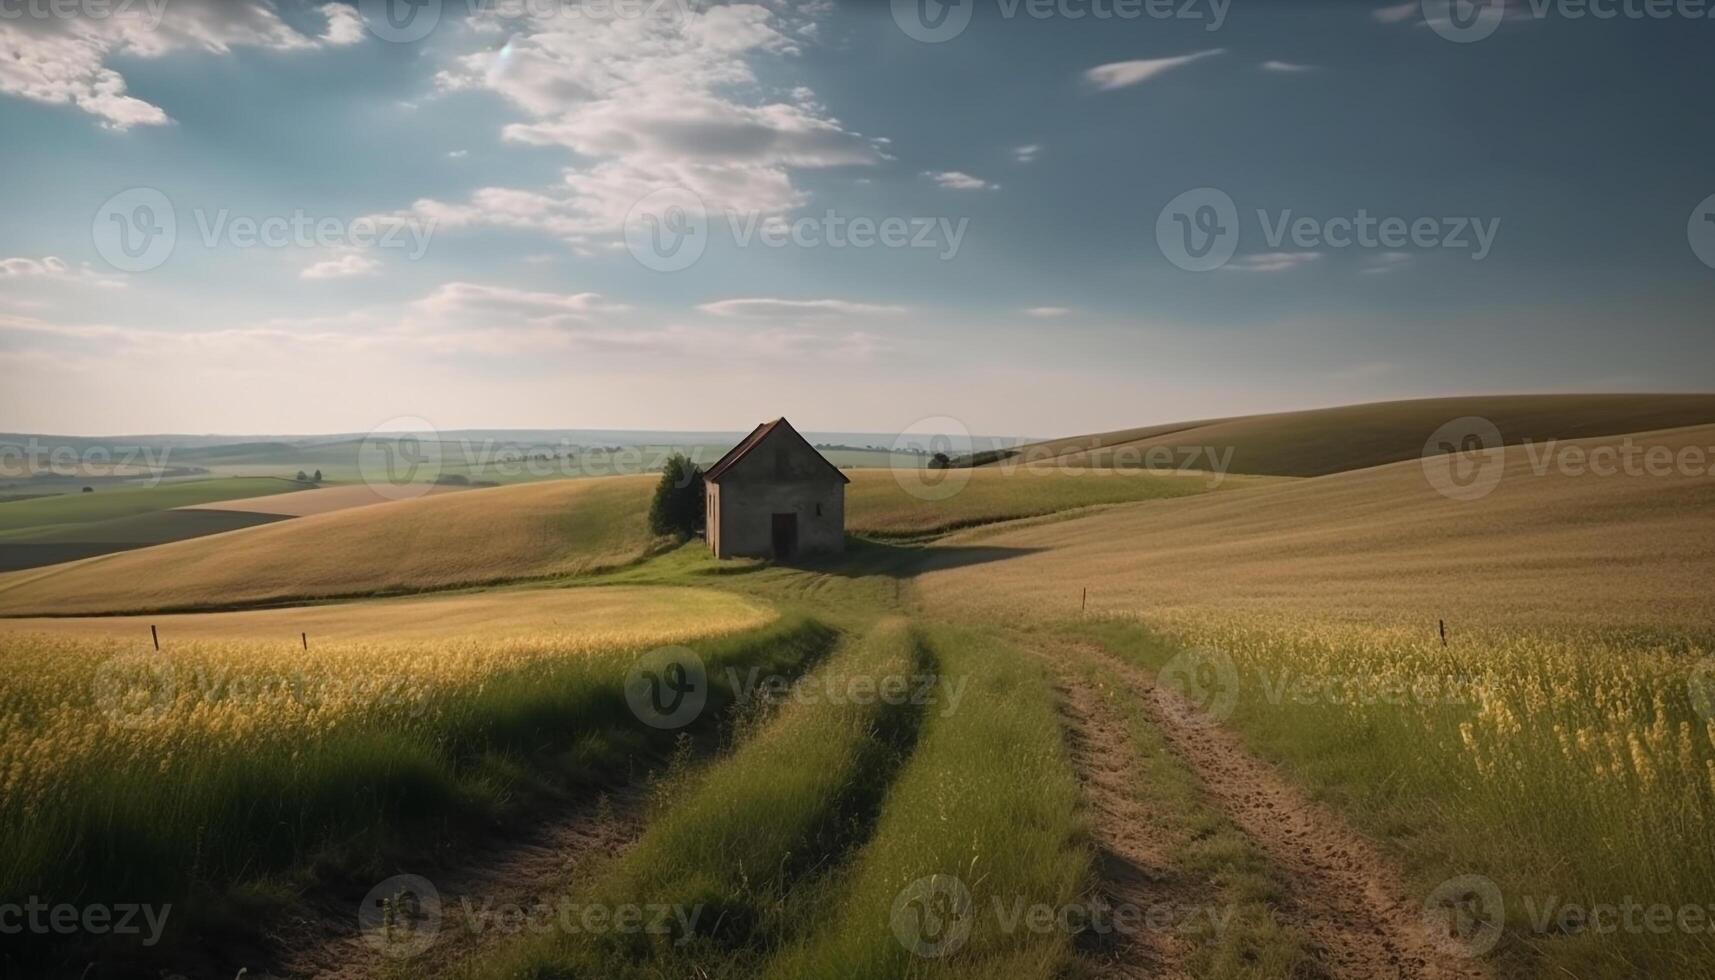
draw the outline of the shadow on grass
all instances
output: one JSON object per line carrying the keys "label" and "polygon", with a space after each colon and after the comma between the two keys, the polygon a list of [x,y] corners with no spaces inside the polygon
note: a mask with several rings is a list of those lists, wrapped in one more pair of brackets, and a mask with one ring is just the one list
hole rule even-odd
{"label": "shadow on grass", "polygon": [[1035,553],[1043,549],[979,546],[959,546],[917,545],[850,537],[847,542],[847,551],[840,555],[807,556],[772,563],[777,567],[851,578],[883,577],[908,579],[927,572],[991,563]]}

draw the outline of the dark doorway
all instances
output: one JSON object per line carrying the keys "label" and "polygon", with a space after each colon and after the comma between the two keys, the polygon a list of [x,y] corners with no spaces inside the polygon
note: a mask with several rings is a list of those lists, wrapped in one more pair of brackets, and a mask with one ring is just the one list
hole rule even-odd
{"label": "dark doorway", "polygon": [[798,527],[797,514],[793,513],[772,514],[771,538],[774,557],[778,559],[790,558],[796,553],[798,542]]}

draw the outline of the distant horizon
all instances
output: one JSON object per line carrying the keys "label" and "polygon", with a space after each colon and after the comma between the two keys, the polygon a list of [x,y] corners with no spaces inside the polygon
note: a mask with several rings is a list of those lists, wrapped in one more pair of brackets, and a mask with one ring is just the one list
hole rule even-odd
{"label": "distant horizon", "polygon": [[[390,427],[391,418],[372,428],[335,429],[323,431],[165,431],[89,432],[0,430],[0,440],[18,438],[97,440],[160,439],[229,440],[241,442],[274,440],[285,441],[358,439],[380,434],[457,436],[466,435],[557,435],[564,434],[708,437],[742,436],[777,415],[745,425],[725,428],[618,426],[463,425],[415,429]],[[1052,432],[967,431],[962,434],[974,439],[1036,441],[1179,423],[1219,421],[1229,419],[1436,400],[1553,397],[1686,397],[1715,396],[1715,390],[1631,390],[1616,390],[1460,392],[1409,397],[1323,403],[1248,412],[1190,413],[1163,418],[1113,419],[1112,423]],[[805,437],[899,437],[902,431],[888,428],[823,428],[799,424],[789,412],[784,415]]]}

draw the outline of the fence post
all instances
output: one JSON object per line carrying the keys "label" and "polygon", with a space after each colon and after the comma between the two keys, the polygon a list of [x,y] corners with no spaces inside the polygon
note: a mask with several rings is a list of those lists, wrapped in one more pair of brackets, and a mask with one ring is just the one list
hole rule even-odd
{"label": "fence post", "polygon": [[153,646],[157,653],[160,649],[157,628],[153,623],[150,627]]}

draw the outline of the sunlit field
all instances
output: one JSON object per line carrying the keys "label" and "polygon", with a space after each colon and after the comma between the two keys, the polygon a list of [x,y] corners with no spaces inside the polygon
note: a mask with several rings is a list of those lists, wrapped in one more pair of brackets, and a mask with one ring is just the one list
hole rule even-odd
{"label": "sunlit field", "polygon": [[[590,590],[542,594],[552,605],[553,626],[546,615],[492,639],[479,629],[437,640],[423,635],[319,643],[306,652],[278,642],[201,639],[177,642],[158,653],[145,641],[11,633],[2,641],[8,682],[1,691],[0,808],[6,813],[0,895],[61,894],[77,887],[105,898],[187,894],[186,888],[233,883],[233,876],[289,867],[322,849],[404,832],[413,825],[504,808],[507,799],[560,769],[562,778],[597,779],[616,753],[646,746],[619,690],[628,668],[642,648],[696,641],[712,663],[753,661],[786,671],[820,641],[819,629],[800,620],[768,626],[775,614],[738,596],[681,589]],[[538,776],[520,782],[517,766],[548,763]]]}
{"label": "sunlit field", "polygon": [[1495,956],[1526,974],[1620,977],[1694,975],[1715,951],[1708,934],[1642,928],[1604,932],[1564,926],[1558,917],[1567,903],[1583,908],[1632,902],[1658,909],[1704,909],[1715,892],[1715,854],[1695,843],[1715,836],[1715,645],[1647,630],[1484,630],[1457,635],[1446,644],[1420,630],[1332,624],[1311,619],[1250,617],[1153,619],[1149,631],[1116,617],[1083,629],[1112,648],[1164,672],[1167,680],[1242,732],[1256,749],[1341,805],[1364,829],[1396,846],[1422,895],[1459,874],[1483,875],[1497,883],[1506,903],[1508,932]]}
{"label": "sunlit field", "polygon": [[945,470],[853,471],[847,493],[847,523],[852,532],[886,540],[931,536],[956,529],[1111,504],[1187,496],[1265,484],[1269,479],[1166,467],[1158,471],[1096,469],[1050,463],[1027,466]]}

